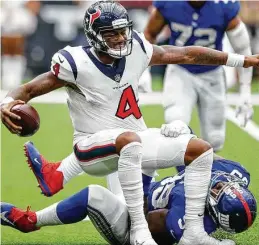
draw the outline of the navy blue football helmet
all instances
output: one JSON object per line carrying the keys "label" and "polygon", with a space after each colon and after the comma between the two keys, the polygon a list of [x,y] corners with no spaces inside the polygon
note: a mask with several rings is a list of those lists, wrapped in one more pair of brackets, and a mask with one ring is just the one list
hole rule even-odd
{"label": "navy blue football helmet", "polygon": [[244,231],[248,229],[253,223],[256,217],[257,211],[257,207],[256,200],[252,193],[246,188],[246,183],[237,177],[224,172],[218,171],[215,173],[213,173],[212,179],[210,187],[210,192],[207,201],[207,208],[210,214],[219,227],[226,231],[234,233],[239,233]]}
{"label": "navy blue football helmet", "polygon": [[[94,47],[98,51],[106,53],[115,58],[121,58],[130,54],[132,50],[132,22],[129,18],[127,11],[120,3],[112,1],[100,1],[91,5],[86,11],[83,24],[84,28],[85,34],[90,45]],[[116,48],[110,47],[107,42],[103,36],[104,33],[108,31],[120,30],[121,29],[125,30],[126,39],[124,47]]]}

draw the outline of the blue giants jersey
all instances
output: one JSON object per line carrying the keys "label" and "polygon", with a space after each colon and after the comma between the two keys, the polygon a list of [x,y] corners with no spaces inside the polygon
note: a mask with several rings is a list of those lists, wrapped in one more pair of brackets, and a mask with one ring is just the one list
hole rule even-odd
{"label": "blue giants jersey", "polygon": [[[154,6],[158,9],[171,29],[170,45],[183,46],[187,46],[194,45],[207,47],[222,50],[222,40],[227,27],[230,21],[239,14],[240,6],[239,2],[231,1],[206,1],[204,5],[200,8],[194,8],[186,1],[153,1]],[[180,65],[192,73],[201,73],[215,69],[218,67],[212,66],[186,65]]]}
{"label": "blue giants jersey", "polygon": [[[166,226],[168,231],[172,237],[172,242],[177,242],[181,239],[183,232],[185,222],[184,218],[185,214],[185,205],[184,180],[184,170],[180,173],[172,177],[168,177],[158,182],[155,182],[151,185],[148,197],[148,207],[149,211],[157,209],[164,208],[169,209],[166,219]],[[250,175],[244,167],[239,164],[239,163],[224,159],[214,160],[212,170],[212,175],[217,171],[223,171],[238,177],[242,179],[246,184],[248,188],[250,181]],[[211,217],[205,213],[204,220],[204,226],[207,233],[209,234],[215,231],[217,227]]]}

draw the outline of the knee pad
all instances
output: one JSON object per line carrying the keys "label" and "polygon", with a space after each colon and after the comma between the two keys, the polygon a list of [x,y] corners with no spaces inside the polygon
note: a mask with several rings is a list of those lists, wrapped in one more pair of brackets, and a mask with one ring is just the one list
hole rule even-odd
{"label": "knee pad", "polygon": [[212,147],[214,152],[216,152],[222,149],[224,145],[225,139],[225,134],[219,133],[212,133],[214,134],[209,134],[207,139],[206,140],[210,143]]}

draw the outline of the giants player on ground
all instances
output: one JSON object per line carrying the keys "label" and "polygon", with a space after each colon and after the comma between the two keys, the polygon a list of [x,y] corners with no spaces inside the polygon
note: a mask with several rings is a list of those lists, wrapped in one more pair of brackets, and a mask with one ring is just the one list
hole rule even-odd
{"label": "giants player on ground", "polygon": [[69,97],[67,101],[74,130],[74,152],[65,159],[58,163],[52,164],[45,160],[30,143],[26,145],[26,150],[30,164],[43,192],[49,196],[59,192],[69,180],[83,171],[93,175],[107,175],[117,170],[120,182],[127,205],[131,221],[130,239],[132,245],[151,245],[156,244],[152,238],[143,211],[143,196],[141,166],[151,177],[154,169],[171,167],[178,165],[186,165],[185,176],[186,214],[186,227],[180,245],[194,244],[196,240],[203,244],[209,245],[226,244],[208,236],[203,227],[203,217],[206,197],[210,179],[213,151],[209,144],[191,134],[181,135],[177,138],[166,137],[160,133],[160,129],[147,129],[138,106],[138,79],[148,66],[162,64],[198,64],[240,66],[242,67],[259,66],[259,56],[246,56],[229,54],[202,47],[180,47],[151,45],[142,35],[132,31],[132,23],[129,19],[126,9],[117,2],[107,1],[101,1],[90,6],[85,15],[84,22],[85,32],[91,47],[67,47],[54,54],[50,71],[38,76],[30,82],[8,93],[1,106],[1,118],[6,127],[13,133],[19,134],[21,128],[11,122],[11,118],[20,119],[17,115],[10,112],[11,107],[19,103],[25,103],[33,98],[62,87],[66,87]]}
{"label": "giants player on ground", "polygon": [[[91,185],[74,195],[39,211],[35,212],[29,210],[24,211],[11,204],[5,203],[1,203],[1,224],[5,226],[9,226],[23,232],[31,232],[39,229],[44,226],[68,224],[79,222],[88,216],[102,236],[112,245],[118,245],[129,244],[129,223],[127,206],[105,188],[95,185]],[[212,177],[206,204],[206,209],[204,217],[204,229],[209,234],[220,228],[228,232],[239,233],[248,229],[253,223],[256,217],[257,206],[256,201],[253,195],[248,189],[250,182],[250,174],[239,163],[217,157],[212,164]],[[146,217],[152,236],[159,245],[170,245],[179,241],[182,236],[185,224],[185,205],[184,182],[184,171],[179,174],[174,176],[165,178],[158,182],[151,183],[151,177],[147,176],[143,176],[143,184],[145,196],[145,211]]]}

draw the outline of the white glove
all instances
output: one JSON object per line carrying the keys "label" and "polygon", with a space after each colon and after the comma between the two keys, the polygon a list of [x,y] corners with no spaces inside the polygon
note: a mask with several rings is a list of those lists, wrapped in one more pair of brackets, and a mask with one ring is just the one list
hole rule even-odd
{"label": "white glove", "polygon": [[249,93],[241,93],[240,96],[239,102],[236,108],[236,116],[239,121],[240,125],[240,126],[245,127],[247,123],[252,117],[254,113],[253,108],[251,101],[251,94]]}
{"label": "white glove", "polygon": [[161,128],[161,134],[167,137],[171,137],[175,138],[179,136],[179,135],[186,134],[190,134],[191,132],[190,128],[184,122],[180,120],[176,120],[168,124],[163,124]]}

